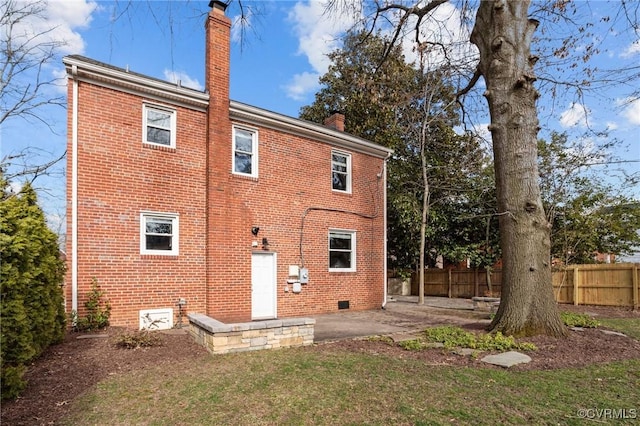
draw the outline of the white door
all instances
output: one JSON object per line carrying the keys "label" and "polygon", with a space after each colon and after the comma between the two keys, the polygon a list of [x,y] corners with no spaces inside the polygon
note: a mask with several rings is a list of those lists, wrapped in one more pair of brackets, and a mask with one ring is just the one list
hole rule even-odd
{"label": "white door", "polygon": [[252,253],[252,319],[273,319],[277,317],[276,300],[276,253]]}

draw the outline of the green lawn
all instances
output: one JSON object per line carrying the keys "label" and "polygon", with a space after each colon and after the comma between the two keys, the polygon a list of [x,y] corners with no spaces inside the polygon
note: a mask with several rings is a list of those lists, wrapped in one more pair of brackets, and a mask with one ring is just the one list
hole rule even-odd
{"label": "green lawn", "polygon": [[[640,420],[640,359],[576,369],[521,372],[505,370],[428,365],[415,359],[354,352],[327,345],[313,347],[213,356],[198,364],[180,364],[114,377],[99,384],[95,391],[73,402],[73,415],[63,421],[67,424],[154,425],[301,425],[310,424],[343,425],[387,425],[391,424],[442,425],[460,424],[469,425],[525,424],[532,425],[563,424],[573,425],[600,423],[631,424]],[[595,418],[585,422],[582,411]],[[629,417],[625,419],[609,420],[613,415]],[[598,417],[598,410],[613,410]]]}
{"label": "green lawn", "polygon": [[609,328],[614,329],[636,339],[636,340],[640,340],[640,318],[618,318],[606,319],[598,318],[598,322],[603,326]]}

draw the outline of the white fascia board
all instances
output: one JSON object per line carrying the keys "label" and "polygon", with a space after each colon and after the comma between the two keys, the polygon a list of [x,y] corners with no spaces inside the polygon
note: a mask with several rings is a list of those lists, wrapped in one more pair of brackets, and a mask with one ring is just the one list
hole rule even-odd
{"label": "white fascia board", "polygon": [[319,141],[348,150],[356,151],[374,156],[375,157],[385,159],[389,157],[393,150],[373,143],[364,139],[314,123],[290,117],[234,101],[230,101],[230,119],[237,120],[274,129],[310,139]]}
{"label": "white fascia board", "polygon": [[[85,61],[82,57],[70,56],[63,58],[69,78],[80,80],[134,94],[143,95],[160,100],[166,100],[195,110],[206,111],[209,104],[209,94],[193,89],[185,88],[174,84],[132,73],[116,68],[99,64],[92,61]],[[77,66],[77,72],[72,75],[71,70],[73,66]]]}

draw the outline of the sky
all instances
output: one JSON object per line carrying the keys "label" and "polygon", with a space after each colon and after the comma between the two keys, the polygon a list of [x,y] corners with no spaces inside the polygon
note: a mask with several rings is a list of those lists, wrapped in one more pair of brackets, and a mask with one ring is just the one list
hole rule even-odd
{"label": "sky", "polygon": [[[61,59],[64,55],[77,54],[153,77],[171,81],[180,80],[182,85],[202,90],[204,82],[204,22],[208,9],[208,1],[136,1],[48,0],[44,20],[28,23],[31,28],[51,29],[46,36],[67,42],[57,59],[47,66],[45,73],[62,78],[65,74]],[[250,26],[244,35],[240,35],[239,8],[234,1],[226,12],[233,22],[232,33],[230,92],[231,99],[297,118],[301,107],[313,102],[315,93],[319,90],[318,77],[325,73],[329,65],[327,54],[340,46],[340,35],[354,23],[347,14],[327,20],[321,1],[267,0],[250,2],[245,0],[244,4]],[[588,96],[583,99],[558,97],[553,103],[543,97],[538,103],[545,117],[541,122],[545,130],[566,131],[578,137],[588,126],[601,130],[608,129],[611,136],[626,142],[627,148],[616,153],[629,163],[615,164],[627,173],[640,173],[640,101],[629,102],[624,92],[609,88],[605,96]],[[0,147],[2,158],[26,147],[38,148],[42,163],[63,154],[66,147],[66,111],[61,108],[49,108],[41,112],[51,129],[39,123],[18,118],[5,121],[0,130]],[[603,49],[596,60],[608,67],[636,65],[640,62],[640,35],[622,32],[597,35]],[[36,183],[49,222],[54,230],[59,230],[65,215],[65,164],[61,161],[52,176],[41,178]],[[456,9],[445,5],[439,12],[446,23],[439,31],[446,40],[464,37]],[[595,1],[587,12],[596,18],[607,12],[607,3]],[[477,117],[478,128],[486,133],[487,115]],[[67,94],[63,80],[56,94]],[[640,199],[640,188],[630,188],[631,193]]]}

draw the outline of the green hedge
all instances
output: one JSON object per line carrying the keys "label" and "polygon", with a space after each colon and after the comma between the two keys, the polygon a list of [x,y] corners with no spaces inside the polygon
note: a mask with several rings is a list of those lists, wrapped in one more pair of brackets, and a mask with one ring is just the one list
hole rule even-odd
{"label": "green hedge", "polygon": [[0,266],[1,288],[0,323],[1,385],[2,399],[15,398],[26,385],[23,379],[26,364],[38,356],[51,344],[59,342],[63,339],[66,327],[66,320],[63,303],[63,294],[61,286],[64,275],[64,264],[60,257],[57,236],[47,227],[43,213],[37,202],[37,196],[31,185],[26,184],[18,194],[13,193],[0,173],[0,185],[3,193],[0,202]]}

